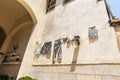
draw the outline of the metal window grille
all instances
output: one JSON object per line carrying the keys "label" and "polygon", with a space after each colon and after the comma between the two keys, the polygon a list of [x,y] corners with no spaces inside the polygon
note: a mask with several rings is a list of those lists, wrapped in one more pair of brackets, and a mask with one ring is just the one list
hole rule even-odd
{"label": "metal window grille", "polygon": [[47,8],[46,12],[47,12],[55,8],[56,0],[47,0]]}

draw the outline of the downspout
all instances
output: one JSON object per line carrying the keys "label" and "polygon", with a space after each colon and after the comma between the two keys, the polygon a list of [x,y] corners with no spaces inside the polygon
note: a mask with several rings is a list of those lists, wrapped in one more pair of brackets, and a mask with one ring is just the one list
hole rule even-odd
{"label": "downspout", "polygon": [[110,14],[108,9],[106,0],[104,0],[106,9],[108,16],[109,20],[111,20]]}
{"label": "downspout", "polygon": [[[111,8],[110,7],[110,6],[106,0],[104,0],[106,8],[108,15],[108,16],[110,20],[115,19],[116,19],[116,17],[113,13]],[[111,18],[112,18],[113,19],[111,19]]]}

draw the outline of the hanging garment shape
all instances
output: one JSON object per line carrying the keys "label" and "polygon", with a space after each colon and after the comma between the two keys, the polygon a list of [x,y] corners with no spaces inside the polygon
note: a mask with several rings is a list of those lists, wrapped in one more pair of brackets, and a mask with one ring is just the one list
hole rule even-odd
{"label": "hanging garment shape", "polygon": [[55,40],[54,44],[54,48],[53,59],[53,64],[56,60],[56,55],[58,55],[57,58],[60,59],[62,58],[62,44],[61,39],[57,39],[59,40]]}

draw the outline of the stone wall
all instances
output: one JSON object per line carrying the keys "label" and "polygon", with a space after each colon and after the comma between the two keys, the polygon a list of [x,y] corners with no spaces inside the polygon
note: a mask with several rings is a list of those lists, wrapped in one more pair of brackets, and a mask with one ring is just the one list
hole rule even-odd
{"label": "stone wall", "polygon": [[[62,66],[37,66],[33,68],[34,70],[35,71],[31,72],[37,80],[119,80],[120,78],[120,68],[119,70],[120,65],[118,64],[102,64],[92,65],[88,64],[90,65],[76,65]],[[75,70],[76,71],[71,71],[71,68],[74,66]]]}
{"label": "stone wall", "polygon": [[[29,76],[34,78],[38,80],[119,80],[119,74],[120,76],[119,69],[119,64],[120,56],[119,51],[117,47],[117,42],[115,33],[114,28],[109,26],[108,21],[108,16],[106,10],[105,5],[103,0],[98,2],[95,0],[74,0],[68,3],[63,5],[61,1],[57,0],[55,9],[51,10],[50,12],[46,13],[46,1],[44,0],[36,0],[36,2],[40,2],[36,5],[35,6],[32,0],[26,0],[26,1],[31,7],[35,13],[36,16],[38,20],[38,22],[36,25],[32,35],[30,39],[29,43],[25,52],[25,54],[19,73],[18,78],[24,76]],[[76,36],[74,35],[79,35],[81,38],[81,43],[77,53],[78,56],[74,59],[74,55],[76,55],[75,51],[75,47],[74,45],[67,48],[66,45],[63,45],[62,50],[63,57],[63,61],[60,63],[52,64],[52,55],[49,61],[44,57],[40,56],[36,59],[34,54],[36,42],[42,43],[46,42],[51,41],[54,43],[54,41],[60,38],[71,37],[69,38]],[[93,27],[95,25],[98,31],[98,38],[99,39],[94,42],[90,42],[88,37],[88,33],[89,27]],[[76,63],[72,63],[72,61],[76,60]],[[36,12],[39,11],[39,14]]]}

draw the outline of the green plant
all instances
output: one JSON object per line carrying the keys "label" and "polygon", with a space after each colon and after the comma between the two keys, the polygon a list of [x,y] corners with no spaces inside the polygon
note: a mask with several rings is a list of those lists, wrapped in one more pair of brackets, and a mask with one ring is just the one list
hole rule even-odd
{"label": "green plant", "polygon": [[11,80],[11,78],[7,75],[0,75],[0,80]]}
{"label": "green plant", "polygon": [[36,80],[30,77],[26,76],[27,77],[22,77],[17,80]]}

